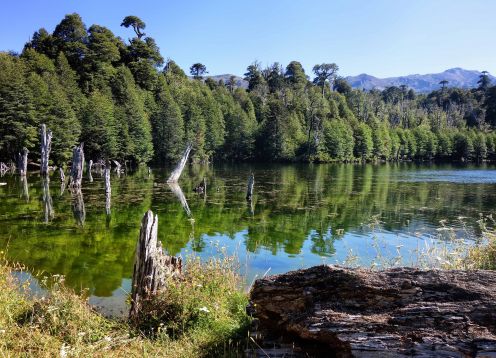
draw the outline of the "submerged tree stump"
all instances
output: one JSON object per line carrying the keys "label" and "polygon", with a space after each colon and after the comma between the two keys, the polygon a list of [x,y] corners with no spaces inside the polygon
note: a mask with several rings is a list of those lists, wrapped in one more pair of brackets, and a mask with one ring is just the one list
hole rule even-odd
{"label": "submerged tree stump", "polygon": [[178,180],[187,162],[190,153],[192,149],[192,145],[188,144],[179,162],[171,174],[167,181],[169,183],[177,183]]}
{"label": "submerged tree stump", "polygon": [[47,223],[53,219],[54,217],[54,213],[52,197],[51,197],[49,185],[50,181],[49,176],[42,176],[43,199],[44,222]]}
{"label": "submerged tree stump", "polygon": [[19,161],[18,162],[18,169],[19,173],[21,176],[25,176],[27,173],[28,154],[29,152],[27,148],[23,147],[22,153],[19,153],[18,156]]}
{"label": "submerged tree stump", "polygon": [[258,319],[261,330],[276,332],[297,342],[312,356],[363,357],[496,357],[496,271],[450,271],[434,270],[426,271],[410,268],[398,268],[381,271],[374,271],[363,269],[350,269],[332,266],[317,266],[311,268],[268,277],[256,281],[251,291],[251,301],[254,317]]}
{"label": "submerged tree stump", "polygon": [[142,219],[140,233],[136,249],[132,284],[131,305],[129,316],[131,320],[138,320],[142,303],[161,290],[165,288],[167,278],[180,276],[182,269],[182,262],[181,258],[170,256],[164,253],[161,243],[157,240],[158,218],[153,212],[149,210]]}
{"label": "submerged tree stump", "polygon": [[40,171],[41,175],[47,175],[49,170],[49,157],[51,149],[52,136],[52,132],[49,130],[47,131],[46,125],[42,123],[40,132],[41,134],[41,140],[40,144],[41,148],[41,164]]}
{"label": "submerged tree stump", "polygon": [[93,182],[92,171],[93,164],[93,160],[89,160],[87,164],[87,170],[88,180],[91,182]]}
{"label": "submerged tree stump", "polygon": [[84,158],[83,143],[78,146],[74,147],[73,152],[72,164],[70,178],[70,187],[76,189],[80,189],[81,187],[83,175]]}
{"label": "submerged tree stump", "polygon": [[254,174],[251,174],[248,181],[247,190],[246,199],[247,201],[251,201],[253,195],[254,179]]}

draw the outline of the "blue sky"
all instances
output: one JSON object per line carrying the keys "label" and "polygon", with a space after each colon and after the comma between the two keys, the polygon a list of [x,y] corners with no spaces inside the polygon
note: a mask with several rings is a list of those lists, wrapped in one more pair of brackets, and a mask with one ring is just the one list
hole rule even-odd
{"label": "blue sky", "polygon": [[285,65],[292,60],[301,61],[308,74],[315,63],[334,62],[340,65],[340,75],[353,75],[367,73],[380,77],[420,73],[432,73],[455,67],[488,71],[496,75],[496,0],[310,0],[207,0],[203,1],[91,0],[3,0],[0,9],[0,49],[20,51],[35,30],[44,27],[51,32],[66,13],[78,12],[88,27],[95,23],[108,27],[116,34],[126,39],[133,36],[132,30],[119,27],[124,16],[138,15],[147,25],[145,32],[156,40],[165,58],[172,58],[185,70],[194,62],[203,62],[211,74],[233,73],[241,76],[247,66],[256,59],[264,65],[277,61]]}

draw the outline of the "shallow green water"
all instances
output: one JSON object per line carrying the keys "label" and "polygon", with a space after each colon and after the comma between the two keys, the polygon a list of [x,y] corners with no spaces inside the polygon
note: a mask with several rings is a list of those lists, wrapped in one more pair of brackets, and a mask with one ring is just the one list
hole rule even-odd
{"label": "shallow green water", "polygon": [[[104,184],[99,174],[93,173],[94,182],[83,182],[84,216],[77,210],[70,192],[66,190],[61,194],[60,182],[57,175],[53,175],[48,186],[37,174],[28,175],[26,184],[17,175],[7,175],[1,178],[0,195],[0,246],[10,260],[18,261],[27,266],[32,273],[64,274],[68,285],[78,290],[88,288],[93,304],[108,306],[121,306],[130,285],[135,247],[141,219],[146,210],[151,209],[159,215],[159,237],[170,254],[187,254],[193,251],[202,256],[220,255],[221,251],[238,254],[248,285],[256,275],[281,272],[322,263],[338,263],[355,256],[359,264],[370,265],[380,255],[382,261],[395,259],[400,251],[403,264],[414,264],[416,259],[415,249],[438,236],[441,219],[458,230],[460,235],[467,230],[477,232],[479,215],[493,213],[496,207],[496,167],[417,166],[413,164],[337,165],[238,165],[193,166],[186,169],[179,183],[192,213],[189,217],[176,195],[165,182],[169,169],[154,170],[150,177],[145,170],[130,175],[112,176],[111,216],[106,216]],[[246,181],[252,171],[255,176],[253,208],[245,201]],[[204,176],[208,180],[207,196],[194,193],[192,189]],[[380,226],[368,224],[381,221]]]}

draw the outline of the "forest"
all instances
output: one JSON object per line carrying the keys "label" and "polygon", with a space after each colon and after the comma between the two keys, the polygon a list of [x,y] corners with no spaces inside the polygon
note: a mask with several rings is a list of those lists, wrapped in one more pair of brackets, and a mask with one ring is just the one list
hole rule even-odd
{"label": "forest", "polygon": [[339,67],[333,63],[316,64],[309,75],[298,61],[292,61],[285,67],[277,62],[265,68],[258,62],[250,63],[244,75],[249,84],[247,89],[236,86],[234,76],[226,83],[208,78],[206,65],[194,63],[187,74],[171,59],[164,59],[154,39],[143,32],[147,25],[137,16],[127,16],[120,25],[129,29],[130,37],[127,41],[115,36],[108,28],[100,25],[86,26],[80,16],[76,13],[66,15],[51,34],[43,28],[35,32],[21,53],[0,52],[0,161],[14,161],[24,147],[30,151],[29,160],[39,161],[39,128],[43,122],[53,133],[51,162],[56,166],[65,166],[70,160],[73,146],[84,141],[86,157],[95,161],[115,159],[134,166],[144,163],[160,165],[177,160],[187,143],[193,144],[192,160],[196,162],[227,161],[299,161],[308,162],[397,161],[480,161],[496,159],[496,86],[490,83],[487,72],[482,72],[476,89],[451,88],[447,81],[440,81],[441,88],[428,94],[416,93],[406,86],[367,91],[353,89],[339,74]]}

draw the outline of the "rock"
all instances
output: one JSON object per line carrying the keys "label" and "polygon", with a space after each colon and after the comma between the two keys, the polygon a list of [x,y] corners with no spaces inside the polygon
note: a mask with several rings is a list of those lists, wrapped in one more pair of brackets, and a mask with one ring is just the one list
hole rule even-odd
{"label": "rock", "polygon": [[251,307],[254,316],[259,322],[259,329],[272,334],[276,333],[297,343],[311,356],[366,357],[496,357],[496,271],[421,270],[412,268],[397,268],[380,271],[361,269],[352,269],[334,266],[317,266],[311,268],[268,277],[256,281],[250,293]]}

